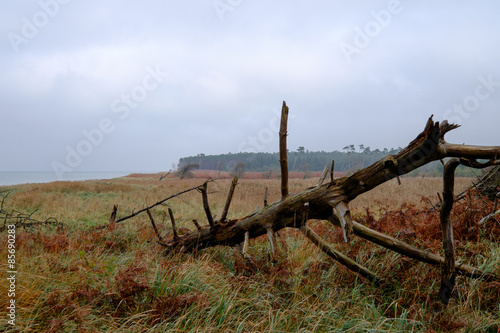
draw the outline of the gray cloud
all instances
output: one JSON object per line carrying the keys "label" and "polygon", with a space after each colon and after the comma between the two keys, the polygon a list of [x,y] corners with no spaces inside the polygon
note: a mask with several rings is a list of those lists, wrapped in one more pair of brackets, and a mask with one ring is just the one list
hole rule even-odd
{"label": "gray cloud", "polygon": [[[491,93],[474,104],[475,91],[482,78],[500,82],[498,4],[490,1],[467,2],[463,1],[379,1],[361,2],[317,1],[292,3],[284,1],[142,1],[84,1],[41,0],[4,3],[0,23],[3,39],[0,46],[1,79],[0,170],[52,170],[55,162],[75,171],[99,170],[156,171],[169,169],[182,156],[204,153],[208,154],[236,152],[260,134],[265,135],[284,99],[295,116],[290,122],[289,147],[294,150],[300,145],[312,150],[339,150],[347,144],[363,144],[378,148],[404,146],[418,134],[431,114],[439,121],[447,115],[464,126],[449,134],[449,140],[474,144],[498,144],[500,87],[493,84]],[[157,68],[166,73],[155,87],[148,77],[148,69]],[[258,143],[259,151],[277,151],[276,138]],[[67,164],[68,151],[78,151],[84,153],[71,167]],[[123,102],[129,96],[127,115],[117,109],[116,101]],[[342,50],[342,44],[357,48],[349,57]],[[222,13],[213,5],[222,3],[228,5]],[[464,104],[468,109],[459,113],[455,107]]]}

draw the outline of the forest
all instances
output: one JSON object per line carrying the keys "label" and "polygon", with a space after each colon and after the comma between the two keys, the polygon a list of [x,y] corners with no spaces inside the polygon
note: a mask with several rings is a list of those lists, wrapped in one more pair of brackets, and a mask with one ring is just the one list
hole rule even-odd
{"label": "forest", "polygon": [[[343,151],[310,151],[301,146],[297,150],[293,151],[288,150],[288,155],[289,167],[291,172],[304,172],[304,178],[307,178],[310,172],[321,171],[328,165],[335,161],[335,170],[341,172],[346,172],[350,174],[358,170],[368,166],[388,155],[394,155],[401,151],[402,147],[394,148],[374,149],[373,151],[369,146],[359,145],[359,149],[356,149],[355,145],[350,145],[343,148]],[[177,168],[179,170],[189,165],[201,170],[233,171],[238,168],[253,172],[279,171],[279,152],[271,153],[262,152],[256,153],[247,153],[240,152],[215,155],[206,155],[201,153],[196,156],[183,157],[179,160]],[[439,161],[434,161],[409,174],[409,176],[417,176],[438,177],[442,176],[443,170],[443,164]],[[477,176],[477,172],[465,166],[459,166],[455,174],[460,177],[470,177]]]}

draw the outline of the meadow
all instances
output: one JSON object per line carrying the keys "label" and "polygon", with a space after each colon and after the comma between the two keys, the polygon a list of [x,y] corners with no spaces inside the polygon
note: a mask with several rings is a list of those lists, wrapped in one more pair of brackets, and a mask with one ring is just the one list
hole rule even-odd
{"label": "meadow", "polygon": [[[118,217],[124,216],[183,190],[204,183],[202,178],[182,179],[171,177],[159,181],[160,175],[131,175],[120,179],[21,185],[0,188],[5,197],[2,210],[24,212],[39,220],[54,219],[63,224],[19,228],[16,232],[16,267],[18,272],[16,291],[16,325],[12,326],[7,322],[8,283],[0,283],[0,331],[9,332],[494,332],[500,330],[500,283],[480,281],[458,276],[455,292],[448,306],[442,306],[437,297],[440,281],[440,269],[412,260],[356,237],[348,245],[343,242],[341,230],[324,221],[310,221],[311,227],[338,250],[346,254],[387,281],[383,286],[376,286],[330,259],[293,228],[278,232],[278,262],[269,261],[269,246],[264,236],[250,242],[251,263],[244,260],[234,248],[214,247],[194,253],[170,253],[156,243],[157,238],[146,213],[117,224],[115,228],[99,228],[108,225],[113,205],[118,205]],[[394,179],[357,198],[350,204],[355,220],[423,249],[442,255],[439,216],[433,207],[438,201],[436,193],[441,192],[442,183],[440,178],[403,178],[400,186]],[[489,272],[500,274],[500,222],[494,219],[480,226],[476,223],[492,210],[493,203],[470,194],[456,204],[453,219],[458,260]],[[191,220],[205,221],[201,195],[193,190],[152,210],[161,235],[169,235],[168,208],[173,209],[180,232],[194,229]],[[263,206],[264,189],[269,188],[268,202],[280,199],[279,179],[243,179],[238,182],[228,218],[242,217]],[[213,214],[220,214],[232,179],[220,179],[209,183],[209,199]],[[318,178],[302,179],[290,179],[290,193],[316,184]],[[8,271],[6,230],[0,234],[0,254],[2,271]],[[472,178],[457,178],[456,194],[471,186]]]}

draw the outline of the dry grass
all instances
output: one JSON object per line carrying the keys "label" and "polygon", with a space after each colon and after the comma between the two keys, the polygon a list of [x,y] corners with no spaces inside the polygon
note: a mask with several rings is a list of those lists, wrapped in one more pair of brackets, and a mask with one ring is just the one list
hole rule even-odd
{"label": "dry grass", "polygon": [[[166,179],[159,181],[157,175],[131,177],[105,181],[67,182],[13,186],[4,208],[29,212],[37,210],[33,216],[42,219],[54,217],[67,225],[63,229],[49,228],[17,231],[17,260],[18,280],[16,300],[19,304],[17,330],[27,332],[334,332],[374,331],[378,332],[487,331],[495,332],[500,326],[500,284],[478,282],[463,278],[458,279],[457,294],[447,308],[442,308],[436,297],[439,286],[439,270],[403,257],[356,238],[350,245],[343,244],[338,230],[320,220],[311,226],[335,247],[369,268],[389,282],[382,288],[377,288],[326,257],[295,230],[287,229],[280,232],[278,264],[269,263],[267,242],[263,237],[250,242],[254,263],[245,262],[229,248],[217,247],[194,254],[168,254],[155,241],[155,235],[146,216],[141,215],[117,226],[115,230],[96,230],[93,226],[106,224],[114,204],[118,204],[118,216],[122,216],[183,190],[203,183],[201,179]],[[401,186],[394,180],[356,199],[352,204],[356,218],[384,232],[397,236],[414,245],[439,252],[438,220],[435,213],[428,213],[429,203],[421,197],[429,197],[434,204],[441,187],[440,179],[404,178]],[[478,216],[491,209],[491,203],[466,202],[457,208],[454,220],[457,231],[457,252],[461,260],[496,273],[500,273],[499,224],[495,220],[479,228],[476,224]],[[279,180],[243,179],[238,184],[229,217],[242,217],[262,205],[265,188],[269,188],[269,203],[279,199]],[[180,227],[192,229],[191,219],[205,220],[200,194],[194,191],[168,202]],[[221,214],[231,179],[222,179],[209,184],[212,212]],[[9,331],[4,310],[7,299],[6,284],[0,284],[0,330]],[[170,226],[163,222],[168,207],[162,205],[153,211],[163,235],[170,232]],[[290,192],[297,192],[316,183],[317,179],[291,179]],[[6,238],[0,239],[0,257],[6,258]],[[470,179],[459,179],[456,192],[468,186]]]}

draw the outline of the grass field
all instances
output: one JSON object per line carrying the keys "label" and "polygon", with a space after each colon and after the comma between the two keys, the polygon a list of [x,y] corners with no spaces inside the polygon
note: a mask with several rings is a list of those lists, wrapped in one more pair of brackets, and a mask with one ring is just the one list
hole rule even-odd
{"label": "grass field", "polygon": [[[0,283],[0,330],[7,332],[363,332],[497,332],[500,328],[500,282],[479,282],[459,276],[454,297],[445,309],[437,299],[441,269],[420,263],[356,238],[349,244],[343,244],[341,230],[321,221],[312,221],[310,225],[338,250],[348,255],[387,281],[384,285],[377,287],[328,258],[293,228],[280,231],[278,239],[279,261],[273,264],[268,258],[268,244],[264,237],[250,241],[250,252],[255,264],[249,265],[231,248],[217,247],[190,254],[168,253],[158,244],[147,215],[142,214],[121,223],[113,230],[94,228],[107,224],[113,205],[118,205],[118,218],[183,190],[203,183],[202,179],[167,178],[159,182],[159,175],[135,175],[113,180],[35,184],[0,188],[10,192],[3,205],[3,210],[30,213],[37,220],[56,218],[64,227],[48,226],[16,230],[17,285],[16,290],[16,327],[7,323],[8,283]],[[403,178],[402,186],[393,180],[356,199],[350,204],[356,220],[421,248],[441,255],[439,216],[429,208],[438,201],[436,193],[441,191],[441,180],[432,178]],[[476,223],[493,208],[492,203],[472,197],[467,197],[457,204],[453,217],[458,260],[500,275],[500,222],[493,219],[480,227]],[[279,181],[275,179],[242,179],[238,184],[228,218],[242,217],[262,206],[265,188],[269,187],[269,202],[280,199]],[[166,219],[168,207],[173,208],[178,227],[193,229],[191,219],[205,220],[200,195],[195,190],[167,202],[168,206],[160,206],[152,211],[163,235],[172,231]],[[209,196],[212,213],[221,214],[231,179],[221,179],[209,184]],[[317,179],[290,179],[290,192],[297,192],[316,183]],[[0,239],[0,261],[3,272],[7,272],[7,238],[4,230]],[[456,194],[471,185],[471,179],[457,179]]]}

